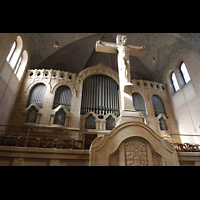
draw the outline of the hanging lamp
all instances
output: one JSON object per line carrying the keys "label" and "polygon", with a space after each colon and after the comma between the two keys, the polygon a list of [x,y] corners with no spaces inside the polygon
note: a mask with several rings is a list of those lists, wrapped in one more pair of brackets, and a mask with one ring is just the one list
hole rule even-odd
{"label": "hanging lamp", "polygon": [[58,48],[59,44],[58,40],[59,36],[59,34],[58,32],[57,39],[56,41],[55,41],[53,46],[56,48]]}

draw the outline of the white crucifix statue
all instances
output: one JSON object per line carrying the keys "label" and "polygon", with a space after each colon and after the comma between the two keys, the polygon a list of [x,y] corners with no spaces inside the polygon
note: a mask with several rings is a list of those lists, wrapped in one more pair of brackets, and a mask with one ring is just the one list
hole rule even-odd
{"label": "white crucifix statue", "polygon": [[144,46],[140,47],[130,45],[126,44],[128,43],[128,39],[127,35],[124,35],[118,34],[116,39],[116,43],[104,42],[100,40],[96,42],[96,51],[99,52],[108,53],[112,53],[117,54],[118,63],[118,67],[120,91],[121,104],[120,109],[121,111],[125,109],[124,100],[124,95],[125,97],[124,91],[126,86],[130,86],[132,85],[130,82],[131,77],[130,72],[130,63],[129,56],[144,57],[146,54],[147,50]]}

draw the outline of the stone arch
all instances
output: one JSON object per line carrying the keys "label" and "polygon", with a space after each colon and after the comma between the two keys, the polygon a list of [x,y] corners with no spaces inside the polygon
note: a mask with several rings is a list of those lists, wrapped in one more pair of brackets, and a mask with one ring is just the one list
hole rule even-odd
{"label": "stone arch", "polygon": [[42,81],[35,81],[32,83],[26,88],[25,93],[29,93],[27,94],[29,95],[31,91],[35,86],[39,84],[43,84],[46,85],[48,91],[50,92],[51,88],[50,84],[46,83],[48,82]]}
{"label": "stone arch", "polygon": [[87,77],[92,75],[99,74],[106,75],[114,79],[118,84],[119,86],[119,80],[118,73],[105,65],[102,63],[99,64],[95,66],[89,67],[81,71],[78,75],[76,79],[77,82],[83,82]]}
{"label": "stone arch", "polygon": [[74,85],[73,87],[70,83],[63,82],[59,82],[54,85],[52,87],[51,91],[50,91],[52,94],[56,92],[57,89],[61,86],[66,86],[70,88],[72,92],[72,96],[76,96],[77,93],[75,87],[74,89]]}
{"label": "stone arch", "polygon": [[[168,116],[166,110],[166,106],[164,101],[162,97],[161,96],[157,94],[153,94],[151,97],[151,102],[152,100],[153,109],[156,116],[154,105],[153,103],[153,99],[154,95],[156,98],[157,96],[163,106],[163,111],[165,114],[167,118]],[[160,114],[161,113],[159,113],[156,117]],[[155,103],[155,105],[156,105],[156,104]]]}
{"label": "stone arch", "polygon": [[[141,96],[144,103],[144,108],[143,109],[145,110],[145,113],[142,112],[144,115],[148,115],[148,113],[147,113],[147,105],[146,105],[146,101],[144,95],[141,92],[134,92],[132,93],[132,102],[133,102],[134,109],[136,107],[134,106],[134,99],[133,96],[134,94],[139,94]],[[138,111],[139,111],[139,110]],[[141,112],[141,111],[140,111]]]}
{"label": "stone arch", "polygon": [[[45,102],[46,90],[47,89],[46,85],[42,83],[38,83],[40,84],[36,84],[30,88],[28,96],[28,99],[26,107],[27,107],[34,102],[35,105],[36,103],[39,107],[43,108],[44,100]],[[36,86],[37,86],[41,85],[39,86],[44,86],[46,87],[37,87],[37,89],[38,90],[35,90],[33,89],[35,89],[36,89]],[[37,93],[32,93],[34,92],[33,91],[36,92]]]}

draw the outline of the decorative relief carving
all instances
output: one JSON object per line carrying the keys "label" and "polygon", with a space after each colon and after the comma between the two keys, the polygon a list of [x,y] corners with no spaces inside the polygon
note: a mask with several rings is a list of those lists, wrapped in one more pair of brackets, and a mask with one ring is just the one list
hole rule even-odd
{"label": "decorative relief carving", "polygon": [[126,166],[148,166],[147,152],[146,143],[138,139],[134,139],[134,140],[129,141],[125,143],[125,158]]}

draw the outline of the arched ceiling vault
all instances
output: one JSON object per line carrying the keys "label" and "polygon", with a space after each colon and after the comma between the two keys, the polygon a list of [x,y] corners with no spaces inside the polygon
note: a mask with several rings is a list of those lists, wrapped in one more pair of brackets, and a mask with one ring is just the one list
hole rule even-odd
{"label": "arched ceiling vault", "polygon": [[[102,63],[111,68],[117,71],[117,55],[97,52],[95,52],[95,44],[97,40],[101,40],[115,43],[117,33],[26,33],[30,43],[31,63],[31,68],[43,68],[67,71],[77,73],[86,68]],[[174,56],[182,51],[189,49],[193,51],[200,52],[200,33],[123,33],[129,36],[129,44],[136,46],[147,46],[147,54],[144,58],[130,57],[131,69],[131,75],[132,79],[141,79],[160,82],[162,81],[162,77],[167,65]],[[56,40],[60,43],[57,49],[53,45]]]}

